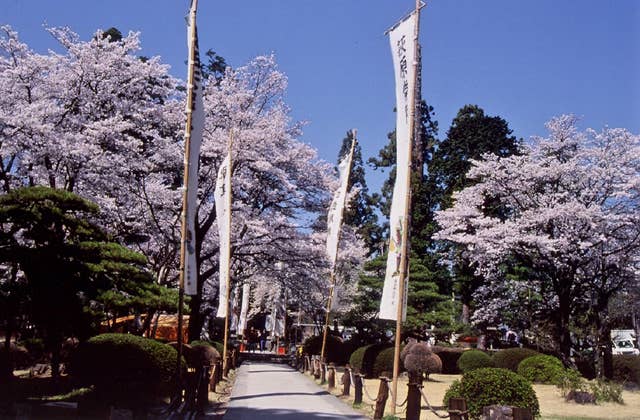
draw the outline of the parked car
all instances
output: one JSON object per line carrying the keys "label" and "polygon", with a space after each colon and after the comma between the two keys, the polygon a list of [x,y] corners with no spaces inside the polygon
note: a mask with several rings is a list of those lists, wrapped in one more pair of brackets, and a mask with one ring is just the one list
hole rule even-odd
{"label": "parked car", "polygon": [[612,351],[614,355],[640,355],[640,350],[637,346],[637,341],[636,334],[634,330],[611,330],[612,347]]}

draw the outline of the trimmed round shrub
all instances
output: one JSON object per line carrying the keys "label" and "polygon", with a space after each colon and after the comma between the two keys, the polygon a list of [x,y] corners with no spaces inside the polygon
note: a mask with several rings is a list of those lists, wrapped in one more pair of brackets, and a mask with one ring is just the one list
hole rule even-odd
{"label": "trimmed round shrub", "polygon": [[457,364],[458,360],[461,356],[467,350],[463,348],[457,347],[432,346],[433,353],[437,355],[441,359],[442,365],[442,373],[447,374],[456,374],[460,373]]}
{"label": "trimmed round shrub", "polygon": [[482,368],[486,368],[495,367],[492,359],[489,355],[482,351],[478,350],[468,350],[462,354],[458,361],[458,368],[464,373],[470,372],[470,371]]}
{"label": "trimmed round shrub", "polygon": [[640,385],[640,355],[613,355],[613,377],[615,381],[629,383],[635,383],[636,385]]}
{"label": "trimmed round shrub", "polygon": [[535,355],[527,358],[520,362],[517,373],[533,383],[550,384],[558,384],[564,373],[565,369],[561,361],[556,357],[548,355]]}
{"label": "trimmed round shrub", "polygon": [[104,334],[93,337],[81,345],[69,367],[72,375],[84,386],[93,385],[98,398],[106,403],[124,407],[139,407],[170,395],[176,366],[177,351],[172,347],[147,338],[126,334]]}
{"label": "trimmed round shrub", "polygon": [[187,357],[187,362],[190,367],[198,368],[206,365],[213,366],[217,360],[221,360],[221,355],[212,344],[206,341],[193,341],[190,346],[191,348]]}
{"label": "trimmed round shrub", "polygon": [[483,407],[494,405],[501,405],[512,406],[530,409],[534,417],[539,416],[539,404],[535,393],[530,383],[522,377],[506,369],[492,368],[483,368],[470,371],[464,374],[461,380],[455,381],[447,391],[444,398],[444,405],[448,406],[449,398],[465,398],[470,416],[474,419],[479,419],[482,414]]}
{"label": "trimmed round shrub", "polygon": [[[393,371],[395,348],[393,347],[389,347],[379,352],[376,357],[373,365],[372,374],[373,377],[387,376],[390,377],[393,375]],[[401,359],[400,364],[400,371],[405,370]]]}
{"label": "trimmed round shrub", "polygon": [[407,344],[401,353],[401,361],[407,371],[416,373],[420,372],[429,374],[429,366],[430,358],[433,354],[429,345],[425,343],[417,343],[414,342]]}
{"label": "trimmed round shrub", "polygon": [[532,356],[541,354],[534,350],[525,348],[507,348],[499,351],[493,355],[493,360],[495,367],[500,368],[508,369],[514,372],[516,372],[521,361]]}
{"label": "trimmed round shrub", "polygon": [[443,369],[443,364],[441,359],[436,353],[432,353],[427,356],[426,363],[426,367],[424,371],[427,375],[427,376],[434,373],[441,373]]}

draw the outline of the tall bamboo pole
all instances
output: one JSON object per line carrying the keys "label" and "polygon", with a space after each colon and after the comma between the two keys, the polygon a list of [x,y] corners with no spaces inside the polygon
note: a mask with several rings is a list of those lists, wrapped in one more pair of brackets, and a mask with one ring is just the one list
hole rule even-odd
{"label": "tall bamboo pole", "polygon": [[[181,370],[181,362],[183,350],[183,315],[184,293],[184,278],[186,246],[188,241],[187,236],[188,187],[189,183],[189,159],[191,147],[191,139],[193,108],[193,96],[195,68],[196,62],[192,60],[195,55],[196,47],[196,33],[195,16],[190,16],[190,28],[191,44],[189,47],[189,55],[190,61],[188,67],[187,84],[188,88],[187,93],[187,106],[185,134],[185,150],[184,159],[183,188],[181,224],[181,238],[179,272],[179,295],[178,304],[177,351],[178,353],[176,365],[176,385],[180,390],[180,385],[178,380]],[[197,0],[192,0],[192,10],[189,12],[195,15],[197,8]],[[198,161],[190,163],[198,166]]]}
{"label": "tall bamboo pole", "polygon": [[[326,312],[325,321],[321,351],[321,356],[320,360],[324,362],[325,351],[326,347],[326,343],[328,332],[328,328],[330,313],[335,285],[335,275],[336,277],[335,268],[336,263],[331,267],[330,278],[330,288],[327,305]],[[353,128],[352,132],[353,136],[350,152],[350,156],[353,156],[354,149],[357,142],[357,130]],[[347,173],[347,184],[348,184],[351,168],[350,166]],[[337,261],[338,250],[339,246],[337,245],[334,261]],[[338,232],[338,245],[339,245],[340,233],[340,229]],[[345,199],[346,201],[346,194]],[[344,211],[344,205],[343,208]]]}
{"label": "tall bamboo pole", "polygon": [[233,131],[231,131],[228,143],[228,168],[225,180],[227,196],[227,208],[226,219],[228,232],[226,245],[229,252],[229,258],[227,262],[226,279],[227,286],[225,299],[226,311],[223,348],[223,372],[227,372],[228,356],[228,340],[229,328],[230,306],[231,274],[231,226],[232,218],[231,214],[232,202],[231,176],[232,170],[232,158],[233,136]]}
{"label": "tall bamboo pole", "polygon": [[411,183],[412,173],[411,169],[412,163],[413,142],[415,135],[416,86],[417,86],[418,69],[419,29],[421,2],[420,0],[416,0],[414,16],[415,21],[414,32],[414,52],[412,89],[410,93],[409,122],[408,160],[409,174],[407,178],[407,194],[405,198],[405,204],[402,231],[401,263],[400,267],[398,291],[398,303],[397,307],[395,341],[393,370],[392,391],[392,413],[396,414],[398,381],[400,366],[400,359],[401,337],[402,328],[406,278],[409,271],[409,259],[408,255],[409,251],[408,246],[411,211]]}

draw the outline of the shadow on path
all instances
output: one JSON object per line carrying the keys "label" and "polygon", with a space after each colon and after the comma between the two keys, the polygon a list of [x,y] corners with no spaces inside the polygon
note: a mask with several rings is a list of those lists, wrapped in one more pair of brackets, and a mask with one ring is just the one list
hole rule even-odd
{"label": "shadow on path", "polygon": [[268,409],[264,408],[240,407],[234,408],[233,418],[241,420],[263,419],[276,420],[304,420],[308,419],[313,420],[328,420],[351,419],[359,420],[364,418],[360,415],[336,414],[330,414],[319,412],[301,411],[289,409],[272,408]]}
{"label": "shadow on path", "polygon": [[330,393],[326,391],[319,391],[314,393],[310,392],[280,392],[268,393],[260,394],[246,395],[235,397],[231,397],[231,400],[238,400],[256,398],[270,397],[275,396],[298,395],[307,395],[311,396],[316,395],[330,395]]}

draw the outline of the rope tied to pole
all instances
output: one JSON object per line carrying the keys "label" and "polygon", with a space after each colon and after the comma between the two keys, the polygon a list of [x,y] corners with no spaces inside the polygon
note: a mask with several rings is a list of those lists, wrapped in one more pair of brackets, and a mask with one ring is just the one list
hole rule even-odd
{"label": "rope tied to pole", "polygon": [[371,396],[367,390],[366,384],[365,384],[363,380],[363,386],[362,386],[365,396],[370,400],[377,403],[378,402],[378,398],[375,398],[371,397]]}
{"label": "rope tied to pole", "polygon": [[[408,394],[404,401],[400,404],[395,403],[395,406],[400,408],[401,407],[402,407],[407,403],[408,399]],[[391,395],[392,399],[392,401],[397,401],[395,395],[394,395],[391,387],[389,387],[389,394]]]}

